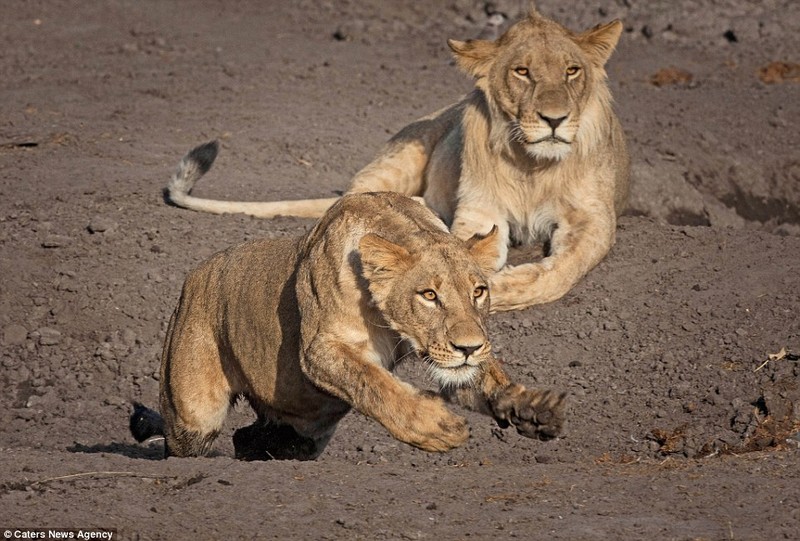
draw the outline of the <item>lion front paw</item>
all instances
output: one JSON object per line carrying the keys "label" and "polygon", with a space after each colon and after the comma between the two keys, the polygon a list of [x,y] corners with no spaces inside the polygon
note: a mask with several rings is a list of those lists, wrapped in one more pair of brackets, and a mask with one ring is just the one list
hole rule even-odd
{"label": "lion front paw", "polygon": [[495,418],[501,426],[505,428],[510,424],[514,426],[518,433],[526,437],[547,440],[557,437],[562,431],[565,419],[564,409],[566,393],[549,390],[530,390],[519,384],[511,384],[498,393],[490,402],[491,407]]}
{"label": "lion front paw", "polygon": [[426,451],[433,452],[443,452],[448,451],[465,443],[469,437],[469,429],[466,419],[449,411],[439,398],[424,397],[418,402],[412,405],[407,414],[407,423],[396,431],[395,436],[399,439]]}

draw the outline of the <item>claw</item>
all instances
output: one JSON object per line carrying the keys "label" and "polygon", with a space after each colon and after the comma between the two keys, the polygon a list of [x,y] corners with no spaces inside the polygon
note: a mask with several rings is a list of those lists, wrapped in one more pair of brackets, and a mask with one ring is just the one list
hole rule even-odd
{"label": "claw", "polygon": [[542,440],[549,440],[558,436],[562,430],[563,422],[563,405],[566,393],[556,393],[550,390],[544,391],[529,390],[518,384],[512,384],[499,393],[491,403],[495,418],[499,426],[506,428],[509,424],[514,426],[519,434],[525,437]]}

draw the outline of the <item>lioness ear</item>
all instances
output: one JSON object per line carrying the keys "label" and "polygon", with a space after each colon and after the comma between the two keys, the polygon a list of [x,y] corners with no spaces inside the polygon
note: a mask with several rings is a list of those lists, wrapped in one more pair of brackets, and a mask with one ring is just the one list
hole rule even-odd
{"label": "lioness ear", "polygon": [[623,24],[618,19],[603,25],[598,25],[593,28],[582,33],[577,36],[577,42],[584,50],[588,54],[592,57],[599,66],[604,66],[613,52],[617,44],[623,29]]}
{"label": "lioness ear", "polygon": [[497,225],[493,225],[491,231],[485,235],[476,234],[466,241],[467,247],[471,255],[485,274],[490,275],[500,269],[497,268],[499,257],[499,245],[500,239],[498,239],[499,231]]}
{"label": "lioness ear", "polygon": [[359,240],[359,249],[363,274],[367,281],[382,277],[388,277],[400,272],[406,271],[410,264],[411,255],[406,249],[391,242],[373,233],[368,233]]}
{"label": "lioness ear", "polygon": [[466,73],[476,78],[484,77],[488,74],[497,46],[495,42],[484,40],[473,40],[461,41],[449,39],[447,43],[454,54],[458,66]]}

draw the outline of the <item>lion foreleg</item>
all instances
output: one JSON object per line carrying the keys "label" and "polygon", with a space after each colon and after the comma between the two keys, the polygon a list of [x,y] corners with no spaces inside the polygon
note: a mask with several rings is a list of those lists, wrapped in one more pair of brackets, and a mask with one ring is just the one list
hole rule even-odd
{"label": "lion foreleg", "polygon": [[592,220],[587,217],[571,222],[561,222],[550,240],[551,255],[538,262],[506,267],[490,277],[491,311],[496,312],[522,309],[535,305],[554,301],[562,297],[584,277],[590,270],[606,256],[614,242],[615,220]]}
{"label": "lion foreleg", "polygon": [[442,389],[443,396],[450,401],[472,410],[493,417],[502,428],[513,425],[522,436],[544,440],[556,437],[561,433],[565,420],[564,408],[566,393],[549,390],[528,389],[522,385],[513,382],[497,360],[491,359],[482,364],[480,379],[472,386]]}
{"label": "lion foreleg", "polygon": [[472,385],[454,387],[450,386],[442,387],[441,392],[442,396],[450,402],[455,403],[470,410],[478,412],[486,415],[493,416],[491,403],[499,392],[511,384],[510,378],[495,359],[489,359],[481,364],[480,378]]}
{"label": "lion foreleg", "polygon": [[447,451],[462,444],[468,439],[469,431],[465,419],[449,411],[440,397],[427,395],[395,377],[386,369],[361,357],[356,349],[346,344],[321,339],[316,341],[301,362],[303,371],[315,385],[349,404],[365,415],[381,423],[395,438],[427,451]]}

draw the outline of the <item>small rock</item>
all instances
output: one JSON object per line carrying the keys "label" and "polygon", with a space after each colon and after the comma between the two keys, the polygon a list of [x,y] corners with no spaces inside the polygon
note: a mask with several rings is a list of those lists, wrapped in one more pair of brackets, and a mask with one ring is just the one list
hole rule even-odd
{"label": "small rock", "polygon": [[135,345],[137,337],[135,331],[129,328],[125,328],[122,332],[120,337],[123,344],[129,347],[131,347]]}
{"label": "small rock", "polygon": [[61,332],[55,329],[47,327],[43,327],[37,330],[39,337],[39,345],[56,345],[60,343],[61,339]]}
{"label": "small rock", "polygon": [[101,358],[106,361],[114,359],[114,353],[112,344],[108,342],[103,342],[98,345],[95,351],[94,355]]}
{"label": "small rock", "polygon": [[619,330],[619,323],[613,320],[608,320],[604,322],[603,321],[603,326],[604,330],[611,331]]}
{"label": "small rock", "polygon": [[52,404],[58,400],[55,392],[52,388],[43,395],[33,395],[29,397],[26,403],[26,407],[30,409],[47,409],[48,404]]}
{"label": "small rock", "polygon": [[650,83],[658,87],[673,85],[689,85],[693,80],[693,74],[687,71],[674,67],[663,68],[650,77]]}
{"label": "small rock", "polygon": [[4,328],[3,333],[3,345],[6,346],[21,345],[25,343],[28,333],[27,329],[21,325],[15,324],[11,324]]}
{"label": "small rock", "polygon": [[128,406],[128,400],[118,396],[109,396],[104,399],[103,402],[105,405],[114,406]]}
{"label": "small rock", "polygon": [[41,413],[34,409],[21,409],[14,412],[16,413],[15,417],[22,420],[27,421],[32,420],[41,415]]}
{"label": "small rock", "polygon": [[48,235],[41,243],[42,247],[47,248],[58,248],[63,247],[68,245],[72,242],[72,238],[64,235]]}
{"label": "small rock", "polygon": [[112,221],[104,217],[94,217],[87,226],[87,230],[92,234],[100,233],[111,230],[117,225]]}
{"label": "small rock", "polygon": [[390,444],[376,443],[371,447],[371,452],[377,454],[383,454],[391,451],[397,447]]}

